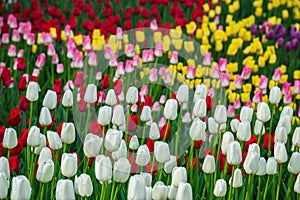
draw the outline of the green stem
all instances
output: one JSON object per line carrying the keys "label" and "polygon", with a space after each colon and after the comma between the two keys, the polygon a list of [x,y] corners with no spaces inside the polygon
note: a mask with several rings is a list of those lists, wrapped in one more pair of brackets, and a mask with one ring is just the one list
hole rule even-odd
{"label": "green stem", "polygon": [[218,130],[217,134],[219,134],[218,139],[217,149],[216,160],[216,169],[214,173],[214,185],[216,182],[218,169],[219,169],[218,163],[219,165],[219,157],[221,145],[221,138],[222,140],[220,129],[220,125],[218,125]]}
{"label": "green stem", "polygon": [[189,156],[189,160],[190,174],[191,179],[192,178],[193,170],[193,158],[194,148],[195,142],[196,141],[192,140],[190,148]]}
{"label": "green stem", "polygon": [[179,132],[180,128],[182,115],[182,107],[180,107],[180,111],[178,117],[177,128],[177,132],[175,137],[176,141],[174,142],[176,142],[175,151],[175,155],[178,155],[179,139],[179,134],[180,130]]}
{"label": "green stem", "polygon": [[116,192],[115,189],[116,182],[114,181],[113,180],[112,186],[110,198],[110,200],[113,200],[114,194]]}
{"label": "green stem", "polygon": [[28,128],[30,128],[32,123],[33,107],[33,103],[34,102],[30,101],[30,111],[29,124]]}
{"label": "green stem", "polygon": [[268,175],[267,181],[265,187],[264,195],[263,199],[265,200],[267,196],[268,189],[270,181],[270,175]]}
{"label": "green stem", "polygon": [[253,181],[254,176],[255,175],[251,174],[249,175],[248,176],[248,183],[247,187],[246,198],[244,199],[248,199],[246,200],[251,199],[252,199],[253,193],[252,195]]}
{"label": "green stem", "polygon": [[87,118],[85,130],[85,133],[83,134],[87,135],[88,133],[88,129],[90,118],[90,106],[92,105],[88,104]]}
{"label": "green stem", "polygon": [[294,186],[295,175],[294,174],[290,174],[289,180],[288,183],[288,191],[286,197],[286,199],[293,199],[291,198],[292,188],[293,184]]}
{"label": "green stem", "polygon": [[279,194],[281,182],[282,174],[282,165],[284,164],[280,164],[279,169],[279,177],[277,185],[276,200],[280,199],[279,198]]}
{"label": "green stem", "polygon": [[118,184],[117,185],[116,190],[114,195],[113,200],[116,200],[117,199],[117,195],[120,189],[120,186],[122,185]]}
{"label": "green stem", "polygon": [[275,107],[276,106],[272,105],[272,110],[271,117],[272,115],[271,119],[269,131],[268,144],[268,157],[272,156],[271,155],[271,142],[272,128],[273,122],[275,111]]}
{"label": "green stem", "polygon": [[89,166],[90,159],[89,157],[86,163],[86,166],[84,168],[84,173],[86,173]]}
{"label": "green stem", "polygon": [[163,139],[164,143],[166,141],[167,133],[168,135],[169,121],[171,120],[167,120],[166,124],[166,128],[165,133]]}
{"label": "green stem", "polygon": [[70,108],[66,107],[66,115],[65,122],[68,122],[69,109]]}
{"label": "green stem", "polygon": [[232,185],[233,185],[234,173],[234,167],[236,166],[232,166],[231,179],[231,183],[229,184],[230,188],[229,191],[229,195],[228,199],[232,199],[230,198],[234,195],[234,191]]}
{"label": "green stem", "polygon": [[[222,176],[225,180],[226,178],[226,177],[228,169],[228,163],[226,158],[225,163],[225,164],[223,172],[223,176]],[[233,169],[233,168],[232,167],[232,169]]]}
{"label": "green stem", "polygon": [[257,194],[257,199],[261,199],[261,176],[258,176],[258,181]]}
{"label": "green stem", "polygon": [[[205,192],[207,188],[208,190],[207,184],[209,181],[208,179],[207,181],[207,176],[209,176],[209,174],[205,174],[204,172],[204,178],[205,182],[204,180],[204,185],[202,193],[201,199],[204,199],[205,195]],[[210,195],[209,193],[208,196]]]}
{"label": "green stem", "polygon": [[258,139],[257,145],[258,144],[260,147],[261,138],[264,124],[263,123],[262,121],[262,126],[260,132]]}
{"label": "green stem", "polygon": [[10,149],[7,149],[7,159],[9,162],[10,158],[10,153],[11,155]]}

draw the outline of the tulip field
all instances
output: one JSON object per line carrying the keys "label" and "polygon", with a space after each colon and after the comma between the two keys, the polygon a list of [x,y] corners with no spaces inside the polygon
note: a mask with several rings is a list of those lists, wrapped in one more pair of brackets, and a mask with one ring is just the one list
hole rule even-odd
{"label": "tulip field", "polygon": [[300,0],[81,0],[0,0],[0,199],[25,200],[54,200],[93,199],[104,200],[191,200],[232,199],[237,200],[300,199]]}

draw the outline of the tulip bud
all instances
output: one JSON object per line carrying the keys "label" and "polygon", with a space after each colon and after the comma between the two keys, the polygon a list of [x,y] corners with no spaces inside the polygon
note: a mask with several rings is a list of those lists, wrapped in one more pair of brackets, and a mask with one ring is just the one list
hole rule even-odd
{"label": "tulip bud", "polygon": [[277,142],[276,144],[275,142],[274,149],[274,156],[277,162],[280,163],[284,163],[286,162],[288,158],[286,148],[284,143]]}
{"label": "tulip bud", "polygon": [[227,132],[224,133],[222,139],[221,147],[222,153],[223,155],[227,155],[227,153],[230,143],[234,141],[234,137],[232,133],[227,131]]}
{"label": "tulip bud", "polygon": [[198,118],[195,118],[193,121],[193,122],[190,128],[189,134],[192,140],[196,141],[197,140],[202,140],[204,138],[204,134],[206,127],[206,123],[202,121]]}
{"label": "tulip bud", "polygon": [[183,199],[187,200],[191,200],[193,199],[192,188],[190,184],[188,183],[180,183],[178,189],[176,197],[176,200],[180,200]]}
{"label": "tulip bud", "polygon": [[62,179],[58,181],[56,187],[56,200],[67,200],[65,199],[71,200],[75,199],[75,197],[73,183],[71,180],[64,180]]}
{"label": "tulip bud", "polygon": [[172,171],[175,166],[176,168],[177,162],[176,156],[171,155],[170,158],[170,160],[164,163],[164,171],[168,174],[170,174]]}
{"label": "tulip bud", "polygon": [[297,127],[294,131],[293,137],[292,138],[292,142],[294,146],[299,147],[300,147],[300,127]]}
{"label": "tulip bud", "polygon": [[73,123],[68,123],[64,122],[62,127],[61,134],[61,138],[62,142],[68,144],[72,144],[75,140],[75,128]]}
{"label": "tulip bud", "polygon": [[151,121],[152,119],[151,112],[151,108],[148,106],[144,106],[142,110],[142,112],[140,116],[141,121],[146,122]]}
{"label": "tulip bud", "polygon": [[281,112],[280,117],[281,118],[286,115],[290,117],[291,119],[293,116],[293,112],[294,112],[292,107],[288,106],[284,106],[284,107]]}
{"label": "tulip bud", "polygon": [[169,185],[168,199],[171,200],[175,200],[177,194],[178,188],[172,185],[170,187]]}
{"label": "tulip bud", "polygon": [[300,173],[299,175],[298,173],[297,178],[294,185],[294,192],[298,194],[300,194]]}
{"label": "tulip bud", "polygon": [[126,102],[129,104],[133,104],[137,103],[138,99],[138,89],[135,87],[129,87],[126,95]]}
{"label": "tulip bud", "polygon": [[271,118],[271,114],[268,104],[265,103],[265,102],[261,102],[258,104],[257,111],[257,119],[264,123],[270,120]]}
{"label": "tulip bud", "polygon": [[278,104],[280,101],[280,88],[277,86],[273,86],[275,87],[272,87],[270,91],[269,98],[270,103],[274,104]]}
{"label": "tulip bud", "polygon": [[53,150],[58,150],[62,148],[62,142],[59,136],[56,132],[52,131],[47,131],[47,137],[49,144],[50,148]]}
{"label": "tulip bud", "polygon": [[139,175],[134,175],[133,177],[132,175],[129,181],[128,188],[127,199],[130,200],[138,200],[145,199],[146,197],[146,192],[144,179]]}
{"label": "tulip bud", "polygon": [[234,188],[238,188],[242,186],[243,184],[243,179],[241,170],[238,168],[234,170],[234,174],[233,177],[230,177],[229,182],[230,185]]}
{"label": "tulip bud", "polygon": [[251,122],[252,120],[253,113],[253,109],[247,106],[243,106],[241,109],[240,115],[240,119],[242,122],[245,121]]}
{"label": "tulip bud", "polygon": [[121,126],[125,124],[125,120],[124,109],[122,105],[117,105],[114,107],[112,119],[112,123],[118,126]]}
{"label": "tulip bud", "polygon": [[117,104],[117,100],[116,95],[113,89],[110,89],[107,94],[106,98],[105,103],[110,106],[113,106]]}
{"label": "tulip bud", "polygon": [[274,142],[277,143],[275,142],[280,142],[286,144],[287,142],[287,137],[288,137],[286,129],[284,127],[280,127],[276,129],[275,132]]}
{"label": "tulip bud", "polygon": [[179,88],[176,95],[176,98],[179,102],[180,103],[188,102],[189,92],[189,90],[188,85],[184,84],[181,84]]}
{"label": "tulip bud", "polygon": [[2,156],[0,159],[0,172],[3,172],[9,180],[10,177],[10,171],[9,162],[7,158]]}
{"label": "tulip bud", "polygon": [[206,116],[207,107],[206,105],[206,101],[202,99],[197,99],[195,103],[193,108],[193,112],[192,112],[195,117],[202,118],[205,116]]}
{"label": "tulip bud", "polygon": [[278,166],[276,159],[275,161],[274,157],[269,157],[267,161],[266,167],[266,171],[267,175],[273,175],[277,173],[277,164]]}
{"label": "tulip bud", "polygon": [[40,129],[36,126],[32,126],[29,131],[28,134],[27,140],[27,144],[31,146],[32,147],[36,147],[40,145]]}
{"label": "tulip bud", "polygon": [[134,150],[138,149],[139,145],[139,143],[138,139],[136,135],[135,135],[133,136],[132,136],[129,144],[129,148],[133,150]]}
{"label": "tulip bud", "polygon": [[87,174],[81,174],[79,177],[75,176],[74,186],[76,194],[80,195],[82,197],[90,197],[92,195],[93,191],[93,185],[90,176]]}
{"label": "tulip bud", "polygon": [[38,91],[39,87],[38,83],[34,82],[31,81],[31,83],[30,81],[27,87],[26,93],[26,97],[28,101],[33,102],[38,100],[39,95]]}
{"label": "tulip bud", "polygon": [[142,166],[146,166],[150,161],[150,153],[148,147],[146,145],[142,145],[138,148],[136,160],[137,165]]}
{"label": "tulip bud", "polygon": [[213,192],[216,197],[224,197],[226,195],[227,189],[227,184],[225,180],[223,179],[218,179],[215,184],[214,190]]}
{"label": "tulip bud", "polygon": [[174,99],[168,99],[165,105],[164,110],[164,117],[167,119],[171,120],[175,120],[177,118],[177,114],[178,104],[176,100]]}
{"label": "tulip bud", "polygon": [[61,173],[65,176],[69,178],[75,175],[76,175],[78,166],[77,163],[78,163],[77,161],[78,159],[76,153],[65,153],[62,155],[61,166]]}
{"label": "tulip bud", "polygon": [[114,165],[113,176],[114,181],[120,183],[125,183],[128,179],[130,175],[131,167],[131,166],[127,158],[122,157],[117,161],[116,161]]}
{"label": "tulip bud", "polygon": [[16,130],[12,128],[6,128],[4,134],[2,143],[3,147],[8,149],[12,149],[16,147],[18,143]]}
{"label": "tulip bud", "polygon": [[4,172],[0,171],[0,188],[1,186],[0,195],[0,199],[4,199],[6,198],[8,194],[9,184],[9,179],[5,174]]}
{"label": "tulip bud", "polygon": [[140,175],[142,177],[143,177],[145,184],[146,187],[151,187],[152,183],[152,175],[149,173],[145,173],[141,172]]}
{"label": "tulip bud", "polygon": [[208,120],[208,132],[212,134],[217,134],[218,130],[218,126],[219,126],[214,119],[215,118],[209,117]]}
{"label": "tulip bud", "polygon": [[25,176],[21,175],[17,176],[12,178],[11,194],[10,198],[14,200],[29,200],[31,195],[32,188],[31,188],[29,180]]}
{"label": "tulip bud", "polygon": [[90,133],[86,135],[83,146],[83,150],[86,157],[90,158],[92,157],[96,157],[99,153],[103,142],[103,138],[101,138],[94,134]]}
{"label": "tulip bud", "polygon": [[102,125],[102,126],[106,126],[106,125],[110,124],[111,119],[112,115],[112,108],[108,106],[102,106],[104,107],[100,107],[98,117],[98,123]]}
{"label": "tulip bud", "polygon": [[256,152],[252,151],[250,153],[249,151],[244,161],[243,167],[244,167],[246,173],[249,174],[253,174],[257,173],[258,169],[258,165],[260,157],[259,156]]}
{"label": "tulip bud", "polygon": [[51,150],[47,147],[43,147],[41,151],[38,159],[38,163],[39,165],[47,161],[47,160],[51,160],[52,159],[52,155]]}
{"label": "tulip bud", "polygon": [[186,183],[187,181],[187,173],[185,168],[183,167],[174,167],[172,171],[172,185],[175,185],[173,186],[178,187],[180,182],[182,182]]}
{"label": "tulip bud", "polygon": [[227,119],[226,107],[223,105],[217,105],[216,110],[215,108],[214,118],[215,120],[219,125],[222,124],[226,123]]}
{"label": "tulip bud", "polygon": [[293,152],[289,162],[288,165],[288,171],[293,174],[297,174],[300,173],[300,164],[299,166],[300,160],[300,153],[298,152]]}
{"label": "tulip bud", "polygon": [[36,177],[39,182],[46,183],[50,182],[52,180],[54,172],[54,162],[50,159],[43,162],[40,162],[38,167]]}
{"label": "tulip bud", "polygon": [[98,155],[96,158],[95,167],[95,173],[97,180],[101,182],[101,183],[108,182],[106,181],[110,182],[112,178],[112,164],[110,158],[106,156],[102,155]]}
{"label": "tulip bud", "polygon": [[152,124],[151,122],[150,129],[149,138],[153,140],[156,140],[160,138],[160,133],[159,128],[157,124],[158,123],[153,122]]}
{"label": "tulip bud", "polygon": [[206,100],[207,90],[207,86],[203,84],[198,84],[200,85],[197,85],[194,95],[194,101],[195,103],[197,99],[201,99]]}
{"label": "tulip bud", "polygon": [[67,89],[64,94],[62,98],[62,105],[65,107],[72,107],[73,105],[73,94],[71,90],[69,89]]}
{"label": "tulip bud", "polygon": [[246,121],[242,122],[239,125],[237,132],[237,138],[241,141],[249,141],[251,137],[251,127],[250,122]]}
{"label": "tulip bud", "polygon": [[157,140],[154,144],[154,154],[155,158],[159,163],[163,163],[167,162],[170,158],[170,153],[168,144],[164,142],[158,141]]}
{"label": "tulip bud", "polygon": [[42,107],[39,118],[39,123],[44,126],[47,126],[51,124],[52,123],[52,119],[49,109],[46,107]]}
{"label": "tulip bud", "polygon": [[41,141],[39,146],[32,148],[31,147],[31,151],[35,152],[34,153],[34,154],[39,155],[41,151],[45,146],[46,148],[46,136],[42,134],[40,134],[40,141]]}
{"label": "tulip bud", "polygon": [[263,124],[264,123],[259,120],[256,120],[255,123],[254,130],[253,130],[255,135],[258,135],[266,133],[265,132],[265,128]]}
{"label": "tulip bud", "polygon": [[232,165],[237,165],[241,163],[242,159],[242,155],[240,143],[236,141],[234,141],[229,144],[229,148],[227,150],[227,162]]}
{"label": "tulip bud", "polygon": [[106,149],[111,152],[115,151],[119,149],[122,138],[122,132],[115,129],[109,129],[106,134],[105,138],[105,142],[104,144]]}
{"label": "tulip bud", "polygon": [[92,84],[88,84],[88,87],[87,85],[84,97],[84,101],[87,103],[95,103],[97,100],[97,89],[96,85]]}
{"label": "tulip bud", "polygon": [[256,173],[257,176],[264,176],[266,173],[266,162],[265,158],[261,157],[259,160],[258,165],[258,171]]}
{"label": "tulip bud", "polygon": [[207,174],[211,174],[215,172],[215,159],[214,157],[210,155],[206,155],[202,166],[202,170]]}
{"label": "tulip bud", "polygon": [[167,199],[168,193],[168,186],[164,185],[165,184],[161,181],[157,181],[154,186],[152,190],[152,199],[155,200]]}
{"label": "tulip bud", "polygon": [[121,140],[120,146],[119,147],[117,151],[112,152],[112,156],[113,160],[117,160],[121,158],[122,157],[127,158],[127,148],[125,140]]}
{"label": "tulip bud", "polygon": [[277,128],[275,129],[278,129],[280,127],[284,127],[286,130],[288,135],[290,133],[291,129],[291,118],[287,115],[284,116],[279,119],[278,125],[277,123]]}
{"label": "tulip bud", "polygon": [[248,148],[248,152],[254,152],[258,154],[259,156],[260,154],[260,147],[257,143],[254,143],[250,144]]}
{"label": "tulip bud", "polygon": [[57,104],[57,96],[56,92],[52,91],[53,90],[48,90],[43,100],[43,104],[41,104],[45,107],[46,107],[51,110],[56,108]]}
{"label": "tulip bud", "polygon": [[238,119],[235,119],[231,120],[230,124],[232,132],[235,132],[233,133],[237,132],[238,128],[240,123]]}

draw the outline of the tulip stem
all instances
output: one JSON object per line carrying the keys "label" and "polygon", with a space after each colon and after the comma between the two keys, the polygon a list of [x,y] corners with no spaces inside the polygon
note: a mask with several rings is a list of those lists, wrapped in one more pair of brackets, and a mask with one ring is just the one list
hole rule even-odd
{"label": "tulip stem", "polygon": [[30,169],[30,162],[31,164],[30,155],[31,157],[30,150],[30,145],[27,144],[26,150],[27,150],[26,154],[27,152],[26,160],[27,158],[27,168],[29,172]]}
{"label": "tulip stem", "polygon": [[114,194],[116,192],[115,189],[116,182],[114,181],[113,180],[111,192],[110,200],[113,200]]}
{"label": "tulip stem", "polygon": [[38,195],[37,199],[44,199],[44,193],[45,187],[45,183],[40,183],[41,187],[41,191],[40,189]]}
{"label": "tulip stem", "polygon": [[290,174],[288,185],[288,190],[287,194],[286,199],[293,199],[291,197],[292,187],[294,183],[295,177],[295,175],[294,174]]}
{"label": "tulip stem", "polygon": [[271,142],[272,128],[274,116],[273,116],[275,113],[275,107],[272,103],[272,111],[271,116],[272,116],[270,124],[269,132],[268,143],[268,157],[272,156],[271,155]]}
{"label": "tulip stem", "polygon": [[70,108],[66,107],[66,117],[65,115],[66,119],[65,117],[65,122],[68,122],[69,109]]}
{"label": "tulip stem", "polygon": [[52,82],[52,86],[54,87],[54,66],[52,62],[51,63],[51,76],[52,74],[51,78]]}
{"label": "tulip stem", "polygon": [[163,141],[165,142],[167,137],[169,125],[169,121],[171,120],[167,120],[166,125],[165,133],[164,134]]}
{"label": "tulip stem", "polygon": [[218,163],[219,165],[219,157],[221,145],[221,137],[222,139],[220,129],[220,125],[218,125],[218,129],[217,134],[219,134],[218,139],[217,147],[216,162],[216,169],[214,173],[214,185],[216,182],[217,176],[217,172],[219,168]]}
{"label": "tulip stem", "polygon": [[9,162],[10,158],[10,153],[11,155],[10,150],[11,149],[7,149],[7,159]]}
{"label": "tulip stem", "polygon": [[87,116],[86,127],[85,125],[85,130],[84,134],[87,135],[88,133],[88,129],[90,118],[90,108],[91,104],[88,104]]}
{"label": "tulip stem", "polygon": [[30,114],[29,119],[29,124],[28,128],[30,128],[32,123],[33,107],[33,101],[30,101],[30,112],[29,110]]}
{"label": "tulip stem", "polygon": [[282,174],[282,165],[284,164],[280,164],[279,169],[279,177],[277,185],[276,200],[280,199],[279,198],[279,194],[281,182]]}
{"label": "tulip stem", "polygon": [[120,186],[122,185],[118,184],[117,185],[113,199],[114,200],[118,199],[117,198],[117,195],[120,189]]}
{"label": "tulip stem", "polygon": [[[206,179],[208,179],[210,175],[209,174],[205,174],[204,172],[204,185],[202,193],[201,199],[204,199],[205,195],[206,188],[207,189],[209,193],[209,190],[207,186],[207,183],[210,181]],[[211,194],[206,195],[208,196]]]}
{"label": "tulip stem", "polygon": [[260,199],[261,197],[261,176],[258,176],[258,181],[257,194],[257,199]]}
{"label": "tulip stem", "polygon": [[190,148],[189,156],[189,160],[190,174],[190,178],[192,178],[193,170],[193,158],[194,148],[195,142],[196,141],[192,140]]}
{"label": "tulip stem", "polygon": [[89,166],[90,158],[88,156],[88,159],[85,164],[84,171],[84,173],[86,173]]}
{"label": "tulip stem", "polygon": [[261,136],[262,136],[263,127],[264,125],[262,121],[262,126],[260,131],[257,143],[260,147]]}
{"label": "tulip stem", "polygon": [[101,192],[100,199],[101,200],[106,197],[105,196],[106,183],[103,183],[101,188]]}
{"label": "tulip stem", "polygon": [[267,181],[265,187],[264,195],[263,199],[265,200],[267,196],[267,193],[270,181],[270,175],[268,175]]}
{"label": "tulip stem", "polygon": [[235,166],[233,164],[231,174],[231,178],[230,182],[232,182],[228,185],[230,185],[229,191],[229,195],[228,199],[232,199],[231,198],[234,194],[234,189],[232,185],[233,185],[234,175],[234,170]]}
{"label": "tulip stem", "polygon": [[251,173],[248,177],[248,183],[247,187],[246,198],[244,199],[248,199],[246,200],[251,199],[252,199],[252,190],[253,186],[252,182],[253,184],[254,175],[252,174]]}
{"label": "tulip stem", "polygon": [[228,163],[226,158],[225,160],[225,164],[223,172],[223,178],[226,179],[226,177],[228,169]]}
{"label": "tulip stem", "polygon": [[162,169],[158,169],[160,170],[158,180],[161,181],[163,172],[163,168],[160,168]]}
{"label": "tulip stem", "polygon": [[180,105],[180,111],[178,116],[177,129],[177,134],[175,135],[176,139],[175,137],[176,140],[175,153],[175,155],[178,155],[179,138],[180,129],[182,114],[182,108]]}
{"label": "tulip stem", "polygon": [[171,175],[169,173],[167,176],[167,185],[170,185],[171,179]]}

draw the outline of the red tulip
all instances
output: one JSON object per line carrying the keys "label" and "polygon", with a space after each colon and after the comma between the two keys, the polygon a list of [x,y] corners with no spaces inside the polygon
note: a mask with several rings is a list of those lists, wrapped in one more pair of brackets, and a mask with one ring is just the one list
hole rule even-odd
{"label": "red tulip", "polygon": [[127,127],[128,125],[128,130],[129,132],[133,132],[137,129],[138,125],[138,116],[134,115],[130,115],[129,119],[128,117]]}
{"label": "red tulip", "polygon": [[9,162],[10,172],[12,173],[13,170],[15,172],[18,173],[20,169],[20,163],[17,156],[15,155],[14,155],[10,157]]}
{"label": "red tulip", "polygon": [[20,108],[16,108],[11,110],[10,111],[10,115],[7,121],[7,123],[11,126],[18,126],[22,119],[21,116],[21,110]]}

